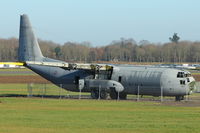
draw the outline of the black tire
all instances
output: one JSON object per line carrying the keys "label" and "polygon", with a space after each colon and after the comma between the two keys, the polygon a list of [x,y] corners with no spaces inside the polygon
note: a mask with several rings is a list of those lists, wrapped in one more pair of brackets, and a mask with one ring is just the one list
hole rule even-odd
{"label": "black tire", "polygon": [[[93,90],[92,89],[91,94],[92,99],[98,99],[99,97],[99,90]],[[100,99],[107,99],[108,94],[107,93],[105,90],[101,90],[100,95]]]}
{"label": "black tire", "polygon": [[126,100],[127,98],[127,94],[123,92],[119,93],[119,98],[122,100]]}
{"label": "black tire", "polygon": [[[110,93],[110,98],[113,99],[118,99],[118,94],[115,90],[111,90]],[[120,92],[119,95],[119,99],[123,100],[127,99],[127,94],[123,92]]]}
{"label": "black tire", "polygon": [[107,93],[105,90],[102,90],[100,93],[100,98],[103,99],[107,99],[108,94]]}
{"label": "black tire", "polygon": [[178,101],[184,100],[184,96],[175,96],[175,100]]}
{"label": "black tire", "polygon": [[111,92],[110,93],[110,98],[113,99],[117,99],[117,93]]}
{"label": "black tire", "polygon": [[117,99],[118,98],[118,94],[117,93],[114,89],[110,89],[110,98],[113,99]]}

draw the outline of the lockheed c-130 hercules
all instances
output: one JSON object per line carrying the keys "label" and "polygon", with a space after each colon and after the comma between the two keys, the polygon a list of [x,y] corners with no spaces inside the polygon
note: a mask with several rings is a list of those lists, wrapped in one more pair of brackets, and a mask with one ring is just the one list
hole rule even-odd
{"label": "lockheed c-130 hercules", "polygon": [[31,26],[28,16],[24,14],[20,18],[20,32],[19,39],[18,60],[26,67],[30,69],[44,78],[50,81],[58,86],[63,85],[61,87],[67,90],[78,92],[81,88],[81,92],[90,92],[93,99],[94,98],[98,98],[99,95],[102,99],[106,99],[107,95],[109,94],[111,99],[126,99],[127,94],[136,94],[145,95],[160,96],[162,92],[162,96],[175,96],[176,100],[182,100],[185,95],[190,95],[195,87],[195,80],[188,71],[175,69],[171,68],[167,68],[144,66],[118,65],[96,64],[70,63],[62,61],[51,59],[43,56],[41,51],[36,37]]}

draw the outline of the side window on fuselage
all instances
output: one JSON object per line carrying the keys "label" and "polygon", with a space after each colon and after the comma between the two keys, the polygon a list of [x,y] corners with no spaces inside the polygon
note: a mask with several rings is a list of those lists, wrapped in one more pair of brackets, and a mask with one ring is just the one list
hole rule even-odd
{"label": "side window on fuselage", "polygon": [[121,82],[122,80],[122,76],[119,76],[118,78],[118,82]]}

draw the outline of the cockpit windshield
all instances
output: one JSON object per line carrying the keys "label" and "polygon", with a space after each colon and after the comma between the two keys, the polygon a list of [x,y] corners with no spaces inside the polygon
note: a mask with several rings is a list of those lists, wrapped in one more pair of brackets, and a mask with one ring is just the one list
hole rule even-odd
{"label": "cockpit windshield", "polygon": [[186,73],[185,76],[186,77],[191,77],[191,74],[190,73]]}
{"label": "cockpit windshield", "polygon": [[178,72],[177,77],[178,78],[192,77],[190,76],[192,75],[188,72]]}
{"label": "cockpit windshield", "polygon": [[184,76],[184,72],[178,72],[177,77],[178,78],[183,78]]}

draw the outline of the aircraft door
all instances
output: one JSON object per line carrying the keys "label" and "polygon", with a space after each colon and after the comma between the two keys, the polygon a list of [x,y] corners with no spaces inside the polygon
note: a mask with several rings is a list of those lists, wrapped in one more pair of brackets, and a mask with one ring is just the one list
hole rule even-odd
{"label": "aircraft door", "polygon": [[75,76],[74,81],[74,82],[77,86],[79,83],[80,76],[79,78],[79,76]]}
{"label": "aircraft door", "polygon": [[122,80],[122,76],[119,76],[118,78],[118,82],[120,82],[120,84]]}

